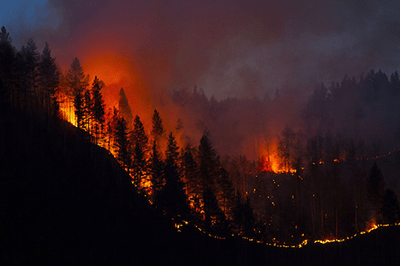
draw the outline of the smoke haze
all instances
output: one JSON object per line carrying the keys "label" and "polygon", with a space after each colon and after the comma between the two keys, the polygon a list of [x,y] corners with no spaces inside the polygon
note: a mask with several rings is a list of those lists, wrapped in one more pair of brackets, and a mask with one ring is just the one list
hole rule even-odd
{"label": "smoke haze", "polygon": [[[22,45],[32,36],[40,49],[47,40],[55,57],[64,70],[68,68],[74,57],[80,58],[86,73],[99,76],[108,86],[105,93],[109,103],[113,104],[117,101],[120,88],[124,88],[133,112],[142,116],[148,130],[153,107],[158,109],[172,131],[176,125],[177,118],[181,118],[185,127],[196,139],[205,128],[209,128],[222,153],[235,153],[244,152],[252,156],[257,155],[257,146],[264,145],[263,141],[278,134],[285,125],[300,126],[300,110],[317,83],[324,82],[328,84],[333,80],[340,81],[345,74],[358,77],[373,68],[380,69],[389,74],[398,68],[400,56],[400,1],[394,1],[244,1],[105,1],[68,1],[55,0],[51,1],[39,1],[29,13],[31,17],[11,15],[1,21],[9,30],[17,47]],[[27,10],[22,3],[11,14],[18,14],[18,10]],[[277,88],[282,98],[275,100]],[[196,84],[198,88],[195,95],[192,90]]]}

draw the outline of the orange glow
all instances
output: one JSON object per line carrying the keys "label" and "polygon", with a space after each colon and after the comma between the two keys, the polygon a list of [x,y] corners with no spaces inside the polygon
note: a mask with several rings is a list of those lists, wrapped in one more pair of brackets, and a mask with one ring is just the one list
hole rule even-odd
{"label": "orange glow", "polygon": [[371,222],[367,224],[367,228],[366,228],[365,232],[369,233],[369,232],[378,228],[378,226],[375,221],[376,220],[372,220]]}
{"label": "orange glow", "polygon": [[62,118],[67,121],[71,123],[72,125],[77,126],[77,123],[75,114],[75,110],[72,99],[71,99],[63,93],[58,93],[57,97],[59,102],[60,112]]}
{"label": "orange glow", "polygon": [[128,73],[130,67],[128,62],[124,58],[113,55],[102,55],[91,58],[85,62],[83,67],[86,73],[90,73],[97,76],[107,84],[113,84],[122,82],[125,79],[134,74],[132,73]]}
{"label": "orange glow", "polygon": [[292,168],[282,167],[281,168],[281,163],[280,163],[278,158],[271,158],[273,159],[266,157],[261,157],[259,163],[259,167],[258,167],[261,172],[271,172],[279,174],[280,173],[291,173],[293,174],[297,172],[297,170]]}
{"label": "orange glow", "polygon": [[294,174],[298,171],[295,169],[282,166],[282,162],[281,161],[277,156],[269,157],[261,156],[258,169],[262,172],[272,172],[276,174],[290,173]]}
{"label": "orange glow", "polygon": [[260,154],[261,154],[259,163],[258,168],[261,172],[271,172],[279,174],[280,173],[291,173],[293,174],[297,172],[296,169],[289,168],[284,166],[284,164],[277,154],[277,145],[276,143],[272,143],[272,145],[269,145],[261,149]]}

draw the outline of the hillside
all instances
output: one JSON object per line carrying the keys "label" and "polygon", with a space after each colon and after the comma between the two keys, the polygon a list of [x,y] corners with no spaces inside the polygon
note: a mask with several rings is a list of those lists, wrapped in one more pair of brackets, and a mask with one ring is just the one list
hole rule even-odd
{"label": "hillside", "polygon": [[181,233],[177,233],[172,223],[154,209],[144,197],[140,196],[132,185],[129,177],[119,166],[116,160],[104,149],[94,145],[84,139],[86,134],[64,121],[54,120],[28,114],[22,114],[12,111],[3,111],[0,115],[0,210],[1,265],[131,265],[139,263],[146,265],[249,265],[253,264],[276,265],[399,265],[400,235],[399,228],[383,228],[347,242],[325,245],[309,245],[301,249],[287,249],[268,247],[238,239],[219,240],[208,237],[190,225],[183,228]]}

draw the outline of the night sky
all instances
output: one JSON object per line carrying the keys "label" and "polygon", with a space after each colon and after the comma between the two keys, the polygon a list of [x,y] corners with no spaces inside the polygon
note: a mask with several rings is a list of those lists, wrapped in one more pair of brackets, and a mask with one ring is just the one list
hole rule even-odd
{"label": "night sky", "polygon": [[10,1],[3,3],[0,12],[0,23],[11,32],[13,43],[18,49],[32,36],[41,51],[44,41],[48,41],[58,62],[64,69],[68,67],[74,57],[78,57],[90,72],[90,64],[112,66],[119,69],[117,78],[114,71],[103,75],[106,82],[111,83],[124,80],[128,83],[140,84],[148,90],[163,91],[196,85],[204,90],[207,96],[214,95],[218,100],[228,97],[263,97],[267,92],[272,98],[277,88],[301,90],[301,95],[308,96],[315,83],[323,81],[329,83],[333,80],[341,80],[346,73],[357,77],[373,68],[390,73],[398,69],[400,54],[400,1],[252,1],[107,1],[86,1],[37,0],[33,1]]}

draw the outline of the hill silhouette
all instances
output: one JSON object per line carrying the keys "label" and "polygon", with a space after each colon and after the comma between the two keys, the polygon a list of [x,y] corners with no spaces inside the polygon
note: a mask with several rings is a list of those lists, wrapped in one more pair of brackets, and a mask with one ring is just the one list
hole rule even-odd
{"label": "hill silhouette", "polygon": [[121,168],[113,156],[106,150],[87,141],[85,132],[64,121],[28,113],[21,113],[14,110],[3,110],[0,114],[0,232],[1,245],[0,265],[132,265],[140,263],[146,265],[248,265],[252,264],[297,265],[400,265],[400,231],[398,227],[381,228],[373,232],[342,243],[335,243],[326,245],[310,244],[301,249],[288,249],[264,246],[237,238],[218,240],[201,233],[192,225],[184,226],[179,234],[175,229],[172,222],[154,208],[132,185],[130,176]]}

